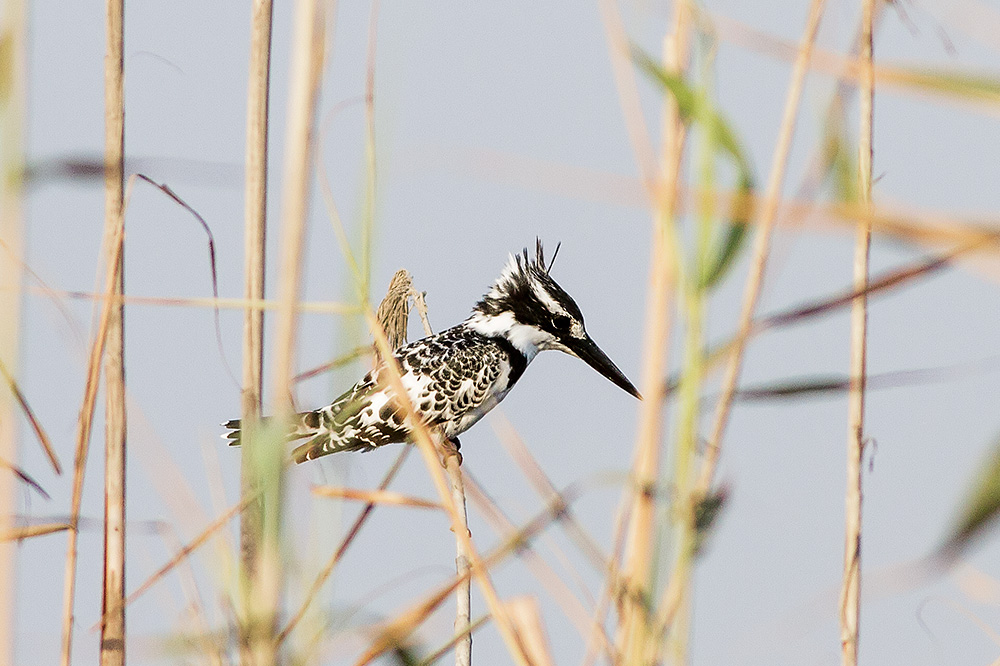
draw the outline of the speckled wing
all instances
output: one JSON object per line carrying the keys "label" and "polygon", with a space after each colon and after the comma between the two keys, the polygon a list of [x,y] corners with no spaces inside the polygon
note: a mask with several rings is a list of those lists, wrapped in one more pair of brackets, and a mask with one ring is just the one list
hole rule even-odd
{"label": "speckled wing", "polygon": [[[308,440],[293,450],[292,457],[297,463],[339,451],[367,451],[386,444],[406,441],[408,432],[399,420],[393,420],[389,413],[384,420],[377,410],[371,410],[372,405],[385,401],[370,373],[359,382],[329,405],[318,410],[297,414],[290,430],[286,436],[287,441]],[[232,445],[240,445],[242,432],[240,420],[231,420],[223,425],[231,430],[226,436]]]}
{"label": "speckled wing", "polygon": [[[496,344],[461,327],[457,327],[406,345],[394,352],[402,374],[401,379],[412,403],[428,425],[440,427],[446,437],[455,437],[477,421],[502,398],[506,391],[498,391],[498,381],[503,379],[509,364],[505,352]],[[403,412],[396,404],[387,378],[378,379],[370,373],[365,378],[331,405],[316,412],[319,426],[309,441],[295,449],[292,457],[299,462],[340,451],[368,451],[386,444],[409,441],[411,432],[404,422]]]}
{"label": "speckled wing", "polygon": [[[427,424],[441,429],[446,437],[453,438],[465,431],[503,398],[516,376],[512,376],[510,359],[506,351],[496,342],[459,326],[399,348],[394,354],[402,373],[401,379],[411,401]],[[316,411],[299,414],[288,440],[307,439],[292,451],[292,459],[302,462],[340,451],[369,451],[384,445],[409,441],[411,433],[388,385],[387,377],[381,383],[373,373],[369,374],[329,405]],[[239,421],[231,421],[225,425],[236,430],[227,436],[238,444]]]}
{"label": "speckled wing", "polygon": [[387,392],[380,388],[370,372],[353,387],[329,405],[309,414],[312,427],[308,441],[293,449],[292,458],[297,462],[302,462],[340,451],[369,451],[380,446],[407,441],[409,430],[404,425],[401,417],[389,403]]}

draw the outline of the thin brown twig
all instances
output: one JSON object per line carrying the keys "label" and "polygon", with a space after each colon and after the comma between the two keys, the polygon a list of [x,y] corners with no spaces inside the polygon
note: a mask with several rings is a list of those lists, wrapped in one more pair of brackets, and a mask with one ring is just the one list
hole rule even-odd
{"label": "thin brown twig", "polygon": [[[570,588],[538,553],[532,548],[525,548],[518,554],[527,564],[544,589],[556,600],[566,616],[575,626],[582,639],[594,641],[608,657],[611,663],[618,663],[619,660],[612,643],[603,626],[588,614],[587,610]],[[471,492],[472,499],[493,523],[495,531],[504,539],[517,531],[515,524],[487,495],[474,479],[466,477],[466,486]],[[563,501],[557,490],[543,498],[553,504]],[[573,520],[567,504],[559,522],[565,524]]]}
{"label": "thin brown twig", "polygon": [[572,503],[579,495],[579,487],[570,487],[562,493],[562,501],[551,504],[529,521],[516,533],[497,546],[484,557],[473,561],[471,571],[461,576],[457,576],[391,619],[383,625],[372,644],[360,659],[355,662],[355,666],[365,666],[387,651],[400,644],[437,608],[442,604],[461,582],[475,576],[478,570],[487,571],[527,545],[533,537],[542,531],[548,524],[561,518],[567,505]]}
{"label": "thin brown twig", "polygon": [[0,456],[0,468],[9,470],[19,479],[37,492],[48,501],[51,497],[37,481],[22,469],[4,458]]}
{"label": "thin brown twig", "polygon": [[[78,535],[83,483],[91,436],[91,430],[101,369],[101,362],[104,353],[115,288],[121,266],[120,259],[122,255],[124,238],[123,226],[115,230],[116,236],[104,239],[104,263],[106,274],[105,293],[108,297],[104,301],[89,357],[84,396],[77,423],[76,446],[70,520],[67,543],[64,584],[61,665],[70,666],[74,621],[74,612]],[[133,176],[129,181],[125,201],[135,181]]]}
{"label": "thin brown twig", "polygon": [[[171,559],[150,576],[132,592],[122,602],[125,607],[131,604],[144,594],[166,575],[185,560],[231,520],[245,510],[249,503],[257,499],[257,495],[253,495],[244,498],[206,526],[197,536],[177,551]],[[98,626],[105,621],[103,615],[98,622]]]}
{"label": "thin brown twig", "polygon": [[[903,286],[919,277],[927,277],[949,266],[960,256],[979,250],[1000,239],[1000,231],[995,236],[980,238],[938,255],[922,259],[901,268],[889,270],[868,281],[864,287],[859,289],[853,288],[827,298],[754,320],[750,334],[751,338],[776,328],[805,322],[810,319],[850,305],[857,298],[870,296]],[[737,342],[735,338],[710,351],[706,371],[713,371],[724,362]],[[677,387],[679,379],[672,377],[666,381],[665,396],[669,396]],[[736,391],[736,398],[747,394],[746,392]],[[750,392],[750,399],[756,397]]]}
{"label": "thin brown twig", "polygon": [[356,347],[345,354],[329,361],[304,371],[300,372],[293,377],[292,382],[298,383],[335,369],[342,367],[351,363],[360,358],[372,353],[372,348],[368,345]]}
{"label": "thin brown twig", "polygon": [[0,543],[12,541],[18,541],[29,538],[46,535],[68,530],[72,527],[67,523],[55,523],[53,524],[34,525],[22,527],[15,527],[10,529],[0,530]]}
{"label": "thin brown twig", "polygon": [[[555,485],[541,467],[511,423],[501,414],[494,410],[492,421],[496,434],[509,455],[518,465],[541,499],[548,501],[558,498],[559,492]],[[560,523],[562,528],[577,548],[591,563],[595,570],[602,572],[614,579],[618,579],[620,575],[617,563],[604,552],[602,548],[578,521],[573,513],[568,510]],[[567,569],[573,570],[566,561]],[[585,589],[581,582],[581,590]]]}
{"label": "thin brown twig", "polygon": [[[129,296],[111,296],[76,290],[72,291],[50,290],[49,295],[57,297],[98,302],[110,300],[114,303],[123,303],[129,305],[162,306],[171,307],[196,308],[240,309],[279,310],[280,301],[239,298],[184,298]],[[294,308],[297,313],[327,314],[344,315],[360,313],[357,306],[329,301],[299,301]]]}
{"label": "thin brown twig", "polygon": [[322,486],[312,488],[312,493],[318,496],[336,499],[344,499],[365,502],[369,504],[398,506],[409,508],[441,510],[445,509],[439,502],[435,502],[421,498],[381,489],[375,490],[368,490],[344,487]]}
{"label": "thin brown twig", "polygon": [[[281,218],[279,294],[273,361],[273,399],[277,407],[276,424],[288,421],[294,410],[291,390],[299,320],[296,310],[301,291],[305,238],[312,178],[316,110],[319,98],[326,53],[327,3],[317,0],[298,0],[295,6],[293,24],[293,45],[286,129],[284,183]],[[255,666],[274,664],[279,660],[277,643],[280,601],[284,575],[280,550],[281,510],[284,465],[278,456],[262,455],[259,461],[258,478],[266,479],[259,541],[256,562],[253,569],[253,593],[245,595],[248,626],[254,629],[249,650]]]}
{"label": "thin brown twig", "polygon": [[27,418],[34,433],[54,471],[58,475],[62,475],[62,468],[49,437],[39,421],[15,379],[9,372],[5,364],[0,360],[0,373],[8,385],[12,394],[19,405],[23,414]]}
{"label": "thin brown twig", "polygon": [[[279,646],[283,643],[305,615],[308,609],[356,537],[376,506],[374,502],[368,502],[359,514],[331,558],[316,577],[313,582],[296,612],[278,634],[277,641]],[[401,452],[385,475],[377,488],[380,492],[385,490],[399,472],[412,449],[407,446]]]}
{"label": "thin brown twig", "polygon": [[[212,291],[215,301],[219,300],[218,278],[214,235],[209,225],[202,215],[168,186],[164,183],[159,183],[142,173],[135,173],[134,177],[156,188],[194,217],[206,234]],[[238,384],[226,357],[221,328],[221,318],[219,309],[216,305],[213,309],[213,314],[216,342],[221,360],[226,371],[235,384]],[[122,293],[116,296],[123,297]]]}
{"label": "thin brown twig", "polygon": [[[612,539],[612,552],[602,588],[592,615],[592,622],[599,624],[603,624],[607,615],[611,608],[612,601],[618,601],[627,590],[622,583],[619,564],[623,559],[626,537],[626,527],[630,521],[630,513],[631,505],[624,501],[619,503],[614,520],[614,527]],[[598,645],[596,639],[590,638],[587,643],[587,648],[582,662],[583,666],[591,666],[598,655]]]}
{"label": "thin brown twig", "polygon": [[[845,498],[845,544],[843,577],[839,611],[842,666],[857,666],[858,650],[861,580],[862,479],[865,430],[865,407],[867,372],[867,297],[862,294],[851,303],[851,344],[850,363],[851,385],[849,399],[846,489]],[[858,157],[858,196],[862,205],[871,206],[872,195],[874,87],[873,48],[874,0],[864,0],[861,45],[861,58],[864,65],[860,96],[860,123]],[[854,265],[854,287],[861,292],[868,286],[872,226],[862,223],[857,226]]]}
{"label": "thin brown twig", "polygon": [[[469,536],[466,498],[461,461],[457,448],[452,452],[449,446],[445,451],[445,466],[451,486],[451,500],[455,509],[456,519],[452,529],[456,529],[456,573],[464,580],[456,587],[456,616],[454,627],[456,632],[455,657],[456,666],[471,666],[472,658],[471,599],[471,579],[464,576],[470,572],[472,555],[466,546],[472,541],[458,537],[459,531]],[[396,317],[403,320],[405,338],[405,325],[408,321],[409,310],[408,305],[411,297],[419,313],[426,335],[432,334],[423,293],[416,291],[408,273],[400,271],[406,277],[400,286],[405,286],[405,293],[401,295],[406,317]],[[378,321],[383,322],[390,318],[387,312],[386,317],[380,317]]]}

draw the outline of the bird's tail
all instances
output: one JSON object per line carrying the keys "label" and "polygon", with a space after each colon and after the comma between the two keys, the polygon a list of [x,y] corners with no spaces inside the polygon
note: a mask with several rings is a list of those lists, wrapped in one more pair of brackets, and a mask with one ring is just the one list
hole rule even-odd
{"label": "bird's tail", "polygon": [[[317,411],[299,413],[294,416],[290,427],[285,435],[286,442],[314,436],[320,431],[320,419]],[[240,446],[242,436],[242,425],[240,419],[234,419],[224,423],[222,426],[230,430],[222,436],[228,440],[229,446]],[[266,428],[274,417],[264,417],[261,421],[261,427]]]}

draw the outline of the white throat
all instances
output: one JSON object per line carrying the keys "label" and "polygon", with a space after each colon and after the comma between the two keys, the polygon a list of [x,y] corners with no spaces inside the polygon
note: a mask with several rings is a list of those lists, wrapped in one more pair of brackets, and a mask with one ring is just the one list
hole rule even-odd
{"label": "white throat", "polygon": [[552,348],[555,341],[554,336],[537,328],[519,323],[510,312],[505,312],[498,315],[487,315],[481,312],[476,312],[465,322],[468,327],[487,337],[502,337],[506,339],[528,359],[529,363],[540,350]]}

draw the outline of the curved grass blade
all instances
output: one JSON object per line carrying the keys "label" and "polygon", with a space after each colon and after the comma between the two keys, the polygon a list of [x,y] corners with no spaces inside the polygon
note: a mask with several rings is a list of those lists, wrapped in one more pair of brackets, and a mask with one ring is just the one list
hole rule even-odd
{"label": "curved grass blade", "polygon": [[639,67],[673,97],[677,105],[680,117],[685,124],[695,124],[705,133],[709,145],[714,146],[720,155],[732,163],[737,172],[737,187],[736,194],[726,227],[703,271],[698,280],[699,288],[710,289],[718,283],[732,267],[748,239],[747,226],[753,211],[752,194],[755,187],[755,180],[750,163],[734,129],[718,110],[705,91],[692,87],[681,75],[669,72],[639,48],[633,47],[633,59]]}
{"label": "curved grass blade", "polygon": [[975,538],[980,536],[984,530],[995,522],[1000,509],[1000,440],[994,446],[989,458],[982,466],[976,480],[973,483],[957,519],[953,524],[951,534],[940,549],[940,553],[949,558],[957,555]]}

